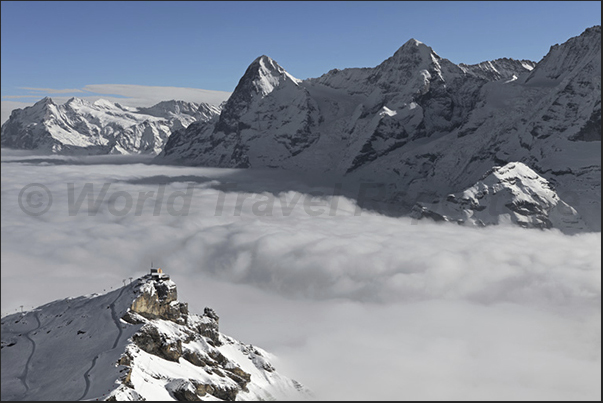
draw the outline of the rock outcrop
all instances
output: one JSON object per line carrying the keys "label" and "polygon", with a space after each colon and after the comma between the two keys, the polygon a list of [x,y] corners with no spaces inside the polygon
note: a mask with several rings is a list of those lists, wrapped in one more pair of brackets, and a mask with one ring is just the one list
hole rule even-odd
{"label": "rock outcrop", "polygon": [[279,374],[271,363],[270,354],[260,348],[240,342],[219,332],[219,316],[209,307],[200,315],[189,312],[187,304],[179,301],[175,283],[170,278],[147,275],[126,286],[102,295],[95,295],[56,301],[26,313],[7,316],[2,319],[2,398],[8,400],[185,400],[189,401],[212,400],[298,400],[310,397],[308,390],[296,382]]}

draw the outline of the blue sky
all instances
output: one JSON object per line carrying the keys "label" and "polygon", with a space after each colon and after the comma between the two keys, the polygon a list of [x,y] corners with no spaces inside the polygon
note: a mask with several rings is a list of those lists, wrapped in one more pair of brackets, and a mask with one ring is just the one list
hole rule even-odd
{"label": "blue sky", "polygon": [[601,2],[556,1],[552,2],[347,2],[163,2],[159,1],[113,2],[47,2],[1,1],[1,98],[28,95],[39,98],[43,91],[26,90],[22,88],[77,89],[92,84],[124,84],[197,88],[224,91],[232,91],[248,65],[258,56],[266,53],[297,78],[317,77],[333,68],[374,67],[391,55],[407,40],[414,37],[432,47],[439,55],[457,63],[474,63],[501,57],[539,61],[553,45],[580,34],[588,27],[601,23]]}

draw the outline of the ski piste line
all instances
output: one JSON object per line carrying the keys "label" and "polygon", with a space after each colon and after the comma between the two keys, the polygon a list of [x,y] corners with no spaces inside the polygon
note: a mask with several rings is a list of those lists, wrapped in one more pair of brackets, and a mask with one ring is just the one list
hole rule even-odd
{"label": "ski piste line", "polygon": [[22,374],[19,378],[22,382],[25,387],[24,397],[28,392],[30,388],[27,381],[29,366],[35,352],[36,348],[36,344],[34,340],[30,336],[31,333],[41,328],[41,323],[38,316],[38,312],[34,310],[34,317],[37,322],[37,327],[27,332],[25,336],[32,344],[32,350],[27,360]]}
{"label": "ski piste line", "polygon": [[84,373],[84,379],[86,384],[84,392],[82,396],[77,400],[84,400],[89,391],[91,384],[89,377],[90,372],[95,368],[96,362],[100,355],[108,351],[112,350],[116,348],[122,335],[123,331],[115,310],[115,303],[121,296],[125,290],[125,286],[110,305],[111,309],[111,314],[112,318],[118,329],[118,334],[112,348],[101,353],[94,357],[91,367]]}

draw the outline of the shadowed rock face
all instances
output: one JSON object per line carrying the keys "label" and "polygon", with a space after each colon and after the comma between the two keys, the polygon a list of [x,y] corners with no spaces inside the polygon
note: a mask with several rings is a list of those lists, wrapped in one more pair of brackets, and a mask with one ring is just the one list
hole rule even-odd
{"label": "shadowed rock face", "polygon": [[182,356],[182,340],[170,340],[160,333],[156,327],[152,326],[144,326],[139,332],[134,335],[133,342],[144,351],[150,354],[155,355],[170,361],[177,362]]}

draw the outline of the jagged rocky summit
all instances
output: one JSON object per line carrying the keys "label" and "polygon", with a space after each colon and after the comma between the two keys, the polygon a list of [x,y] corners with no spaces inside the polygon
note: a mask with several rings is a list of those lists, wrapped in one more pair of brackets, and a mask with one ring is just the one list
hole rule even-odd
{"label": "jagged rocky summit", "polygon": [[562,44],[553,46],[540,62],[504,58],[475,65],[455,64],[437,55],[429,46],[414,39],[408,41],[389,58],[374,68],[335,69],[317,78],[298,80],[268,56],[261,56],[250,65],[217,118],[203,122],[196,122],[172,135],[155,161],[190,165],[249,168],[280,168],[297,172],[328,173],[387,185],[388,200],[407,212],[422,198],[441,198],[472,186],[490,169],[513,162],[521,162],[550,182],[560,196],[582,215],[589,231],[600,231],[601,149],[601,26],[595,26]]}
{"label": "jagged rocky summit", "polygon": [[167,139],[173,131],[185,128],[193,122],[209,120],[220,113],[219,107],[204,103],[200,104],[182,101],[163,101],[151,107],[143,108],[128,107],[102,99],[92,102],[75,97],[60,105],[47,97],[30,107],[14,110],[9,119],[1,126],[1,147],[20,149],[30,149],[67,154],[157,154],[162,150]]}
{"label": "jagged rocky summit", "polygon": [[299,383],[279,374],[271,362],[272,356],[261,348],[242,343],[219,332],[219,316],[209,307],[200,315],[188,312],[188,304],[178,301],[176,284],[164,274],[144,276],[121,288],[102,295],[94,295],[55,301],[25,313],[18,313],[2,318],[2,400],[299,400],[311,398],[310,392]]}

